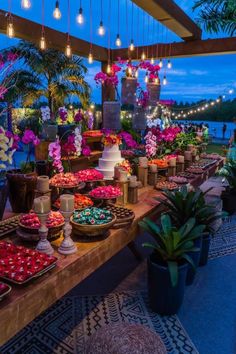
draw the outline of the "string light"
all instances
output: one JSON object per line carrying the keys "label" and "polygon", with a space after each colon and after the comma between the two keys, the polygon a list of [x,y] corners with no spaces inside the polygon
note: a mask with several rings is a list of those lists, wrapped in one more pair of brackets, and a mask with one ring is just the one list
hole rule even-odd
{"label": "string light", "polygon": [[21,6],[22,8],[27,10],[31,8],[31,1],[29,0],[22,0],[21,2]]}
{"label": "string light", "polygon": [[132,74],[132,67],[130,65],[128,68],[128,72],[131,76]]}
{"label": "string light", "polygon": [[232,89],[230,89],[229,92],[229,94],[233,94],[234,90]]}
{"label": "string light", "polygon": [[163,84],[164,86],[167,85],[167,80],[165,75],[163,79]]}
{"label": "string light", "polygon": [[144,51],[143,50],[141,57],[142,60],[145,60],[146,59],[146,55]]}
{"label": "string light", "polygon": [[46,48],[46,40],[44,35],[43,35],[40,40],[40,48],[41,50],[45,50]]}
{"label": "string light", "polygon": [[68,0],[68,8],[67,12],[68,18],[68,28],[67,39],[67,43],[65,53],[65,54],[69,59],[72,55],[72,51],[70,43],[70,0]]}
{"label": "string light", "polygon": [[163,63],[162,59],[160,59],[159,66],[161,69],[163,67]]}
{"label": "string light", "polygon": [[102,21],[103,17],[103,0],[101,0],[101,19],[98,30],[98,34],[101,36],[103,36],[105,33],[105,29],[103,23],[103,19]]}
{"label": "string light", "polygon": [[82,6],[82,1],[80,0],[80,5],[79,12],[76,19],[77,19],[77,23],[81,25],[82,24],[84,23],[83,11]]}
{"label": "string light", "polygon": [[61,15],[62,17],[61,12],[59,6],[59,1],[57,0],[55,4],[55,8],[53,12],[53,17],[58,20],[61,19]]}
{"label": "string light", "polygon": [[88,56],[88,63],[91,64],[93,63],[93,55],[91,51]]}
{"label": "string light", "polygon": [[44,4],[44,0],[42,0],[42,24],[41,35],[40,44],[39,42],[40,48],[41,50],[45,50],[46,48],[45,30],[44,29],[44,11],[45,9]]}
{"label": "string light", "polygon": [[72,55],[72,50],[70,45],[69,42],[66,46],[65,54],[69,59]]}
{"label": "string light", "polygon": [[[133,37],[134,31],[134,26],[133,22],[134,16],[134,4],[132,1],[132,10],[131,25],[131,34],[132,38],[130,42],[130,46],[129,47],[130,51],[134,51],[135,48],[134,43]],[[127,12],[127,8],[126,9],[126,14]],[[127,6],[127,2],[126,5]],[[127,24],[128,26],[128,23]]]}
{"label": "string light", "polygon": [[115,43],[117,47],[120,47],[122,43],[121,44],[121,40],[119,35],[118,33],[116,39]]}
{"label": "string light", "polygon": [[132,52],[135,48],[133,39],[132,38],[130,44],[129,48]]}
{"label": "string light", "polygon": [[119,31],[120,33],[120,0],[118,0],[118,16],[117,20],[118,22],[117,24],[118,32],[117,34],[115,43],[117,47],[120,47],[121,45],[121,41]]}
{"label": "string light", "polygon": [[148,83],[148,72],[146,72],[145,79],[145,83]]}
{"label": "string light", "polygon": [[169,69],[173,68],[172,67],[172,64],[170,60],[168,60],[167,67]]}
{"label": "string light", "polygon": [[110,74],[111,72],[111,66],[108,62],[107,69],[107,74]]}
{"label": "string light", "polygon": [[135,72],[135,77],[138,78],[138,73],[139,75],[138,70],[138,68]]}
{"label": "string light", "polygon": [[7,35],[9,38],[13,38],[14,36],[14,28],[12,18],[10,17],[8,21],[7,28]]}
{"label": "string light", "polygon": [[153,65],[155,62],[154,58],[152,57],[150,61],[151,64]]}

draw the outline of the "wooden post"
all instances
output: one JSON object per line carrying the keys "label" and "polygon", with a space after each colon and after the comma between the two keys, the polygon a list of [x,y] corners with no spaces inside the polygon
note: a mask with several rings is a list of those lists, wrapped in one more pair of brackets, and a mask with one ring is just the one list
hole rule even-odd
{"label": "wooden post", "polygon": [[148,176],[148,184],[152,186],[155,186],[157,182],[157,172],[153,172],[149,171]]}
{"label": "wooden post", "polygon": [[134,204],[138,203],[138,186],[134,187],[130,187],[129,185],[128,192],[128,202],[132,204]]}
{"label": "wooden post", "polygon": [[123,205],[123,206],[127,204],[128,202],[128,184],[129,182],[127,181],[125,182],[117,182],[121,190],[122,194],[121,196],[117,198],[117,203]]}
{"label": "wooden post", "polygon": [[146,187],[147,186],[148,178],[148,167],[143,167],[139,166],[138,169],[138,180],[142,183],[143,187]]}

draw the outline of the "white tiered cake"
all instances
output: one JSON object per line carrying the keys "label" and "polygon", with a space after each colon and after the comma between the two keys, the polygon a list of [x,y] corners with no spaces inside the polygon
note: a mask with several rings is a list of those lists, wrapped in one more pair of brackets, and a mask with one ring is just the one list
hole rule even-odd
{"label": "white tiered cake", "polygon": [[122,162],[124,160],[121,156],[121,152],[119,149],[119,145],[115,144],[117,145],[111,145],[105,146],[103,153],[102,158],[99,159],[99,165],[97,169],[100,172],[104,175],[104,179],[112,179],[114,176],[114,168],[117,164]]}

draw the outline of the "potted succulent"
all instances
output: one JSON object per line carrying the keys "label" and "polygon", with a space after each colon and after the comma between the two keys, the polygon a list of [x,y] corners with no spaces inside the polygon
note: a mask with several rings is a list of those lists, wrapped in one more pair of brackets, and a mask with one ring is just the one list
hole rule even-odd
{"label": "potted succulent", "polygon": [[[171,218],[174,224],[179,227],[188,221],[190,218],[195,217],[198,224],[205,225],[204,232],[199,238],[195,240],[195,246],[201,249],[193,255],[193,261],[195,262],[195,266],[198,266],[200,262],[200,259],[202,259],[201,263],[203,266],[203,258],[207,259],[208,255],[210,240],[210,233],[214,233],[214,222],[225,216],[225,214],[217,211],[213,205],[208,205],[205,200],[205,196],[211,190],[209,189],[203,192],[199,189],[195,191],[188,191],[187,186],[183,186],[180,191],[173,192],[169,191],[165,191],[164,194],[165,200],[157,198],[168,210],[171,214]],[[187,283],[190,284],[193,282],[195,274],[190,268],[187,277]]]}
{"label": "potted succulent", "polygon": [[223,180],[227,180],[227,181],[229,185],[226,189],[227,190],[223,191],[221,196],[223,204],[223,210],[224,210],[230,214],[233,214],[236,210],[236,202],[235,204],[236,198],[236,162],[232,160],[229,160],[220,170],[218,173],[219,176],[223,177]]}
{"label": "potted succulent", "polygon": [[193,242],[202,234],[204,227],[203,225],[196,226],[196,222],[194,218],[189,219],[184,225],[178,228],[173,225],[170,216],[164,213],[161,217],[161,226],[146,218],[139,225],[152,235],[156,241],[155,243],[146,243],[142,246],[150,248],[154,251],[148,258],[148,287],[150,303],[152,310],[162,315],[168,315],[175,314],[179,309],[183,300],[187,273],[189,264],[193,267],[195,267],[194,263],[189,254],[198,251]]}
{"label": "potted succulent", "polygon": [[35,172],[35,162],[31,160],[32,147],[38,145],[40,141],[38,137],[34,133],[31,129],[26,129],[23,135],[22,141],[28,149],[26,160],[27,161],[21,162],[20,169],[10,170],[6,174],[8,182],[9,188],[9,199],[12,209],[12,211],[17,213],[28,212],[32,207],[36,187],[37,175]]}

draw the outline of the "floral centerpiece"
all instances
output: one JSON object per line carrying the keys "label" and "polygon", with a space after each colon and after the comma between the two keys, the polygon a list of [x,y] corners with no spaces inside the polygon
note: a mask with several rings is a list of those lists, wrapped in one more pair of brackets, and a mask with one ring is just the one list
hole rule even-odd
{"label": "floral centerpiece", "polygon": [[152,158],[156,156],[157,152],[157,137],[151,132],[153,131],[149,131],[145,137],[146,147],[146,155],[148,158]]}
{"label": "floral centerpiece", "polygon": [[111,133],[112,134],[107,134],[103,137],[102,141],[104,145],[104,146],[121,145],[122,143],[122,139],[120,135],[118,135]]}
{"label": "floral centerpiece", "polygon": [[54,168],[56,172],[62,173],[64,170],[61,159],[61,146],[58,138],[56,141],[50,144],[49,145],[49,159],[53,160],[52,161],[52,165]]}
{"label": "floral centerpiece", "polygon": [[0,127],[0,172],[2,169],[6,169],[9,164],[12,164],[12,159],[15,152],[16,151],[19,140],[20,140],[18,136],[11,133],[12,132],[7,131],[2,127]]}
{"label": "floral centerpiece", "polygon": [[130,162],[127,160],[123,160],[123,161],[117,164],[116,166],[121,168],[122,170],[126,171],[128,176],[132,175],[132,168]]}

